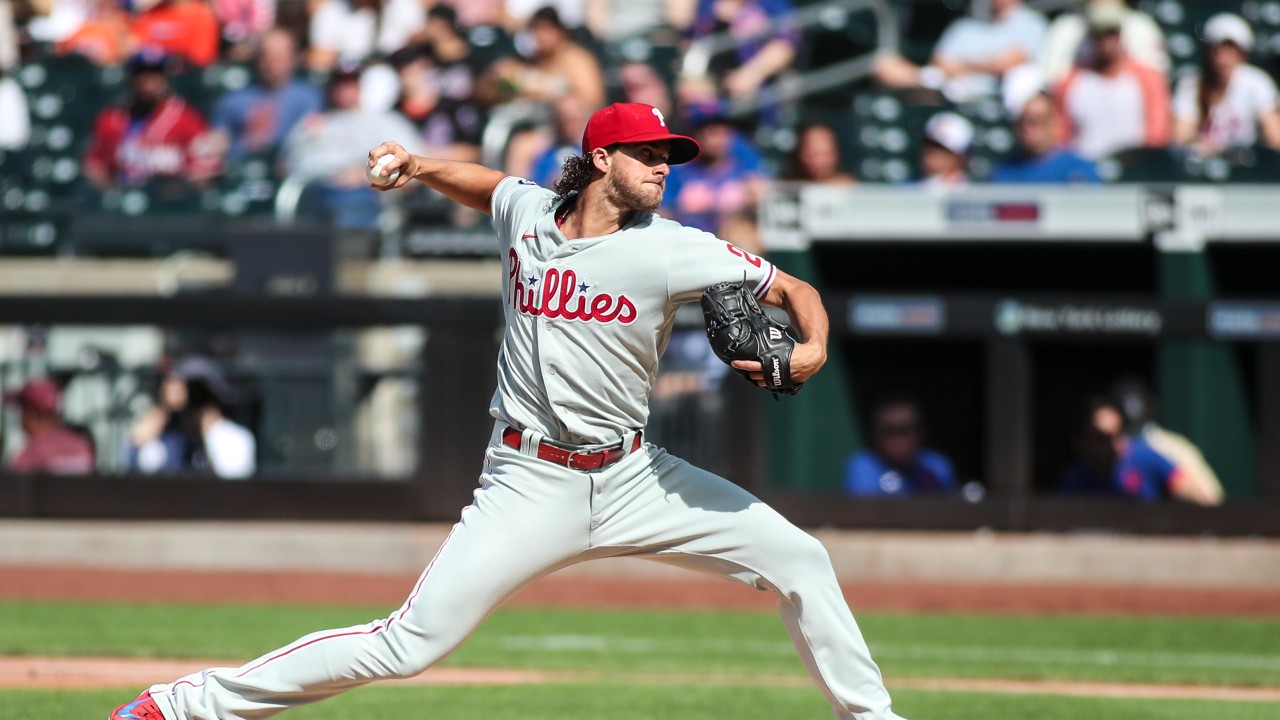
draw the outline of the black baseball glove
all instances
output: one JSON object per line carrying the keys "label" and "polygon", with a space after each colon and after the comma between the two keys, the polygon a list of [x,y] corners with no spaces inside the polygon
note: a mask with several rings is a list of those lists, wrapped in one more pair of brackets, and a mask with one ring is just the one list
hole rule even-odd
{"label": "black baseball glove", "polygon": [[[793,383],[790,370],[790,361],[796,341],[791,335],[788,327],[769,318],[759,306],[753,293],[742,283],[721,283],[704,290],[701,300],[709,343],[716,355],[728,365],[737,360],[759,361],[762,366],[765,385],[777,398],[779,394],[795,395],[803,383]],[[741,375],[754,383],[747,372],[735,369]]]}

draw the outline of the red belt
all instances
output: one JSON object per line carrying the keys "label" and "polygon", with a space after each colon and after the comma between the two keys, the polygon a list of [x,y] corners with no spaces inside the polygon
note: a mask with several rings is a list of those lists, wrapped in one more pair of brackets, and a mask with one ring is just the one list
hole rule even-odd
{"label": "red belt", "polygon": [[[620,446],[588,451],[580,451],[553,445],[545,441],[540,442],[537,447],[537,458],[565,467],[582,471],[598,470],[616,463],[642,446],[642,434],[637,432],[629,449]],[[503,443],[514,449],[520,450],[522,442],[522,432],[511,427],[507,427],[502,434]]]}

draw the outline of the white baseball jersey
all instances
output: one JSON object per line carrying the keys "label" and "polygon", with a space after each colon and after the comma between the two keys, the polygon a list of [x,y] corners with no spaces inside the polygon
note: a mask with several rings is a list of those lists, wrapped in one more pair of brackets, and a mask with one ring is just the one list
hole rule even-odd
{"label": "white baseball jersey", "polygon": [[527,181],[512,177],[499,184],[492,198],[494,224],[504,258],[503,296],[506,330],[498,361],[498,382],[490,414],[518,429],[531,429],[559,441],[578,445],[607,444],[618,440],[624,432],[643,429],[648,419],[648,398],[678,305],[698,299],[705,288],[721,282],[744,281],[763,297],[777,274],[773,265],[712,235],[648,213],[637,213],[623,229],[604,237],[567,240],[556,224],[556,194]]}

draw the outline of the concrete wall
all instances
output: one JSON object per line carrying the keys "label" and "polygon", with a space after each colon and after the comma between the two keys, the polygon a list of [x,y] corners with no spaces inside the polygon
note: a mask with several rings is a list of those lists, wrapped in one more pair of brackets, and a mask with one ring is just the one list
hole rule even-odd
{"label": "concrete wall", "polygon": [[[987,533],[907,533],[818,531],[842,580],[913,581],[981,583],[1090,583],[1131,586],[1280,589],[1280,541],[1130,537],[1118,535],[1024,535]],[[0,521],[0,564],[71,566],[134,569],[203,569],[415,573],[423,568],[448,533],[447,525],[285,523],[31,521]],[[685,572],[650,562],[622,559],[582,564],[560,572],[581,577],[619,576],[670,579],[686,576]]]}

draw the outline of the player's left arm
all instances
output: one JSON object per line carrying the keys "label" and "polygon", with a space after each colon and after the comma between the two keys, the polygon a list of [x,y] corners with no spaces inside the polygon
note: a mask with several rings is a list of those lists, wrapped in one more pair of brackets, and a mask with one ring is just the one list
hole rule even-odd
{"label": "player's left arm", "polygon": [[[819,371],[827,359],[827,346],[829,330],[829,320],[820,295],[812,285],[780,270],[776,270],[776,276],[764,295],[758,299],[761,303],[782,309],[790,319],[793,330],[801,341],[796,344],[791,357],[790,370],[793,381],[797,383],[805,382]],[[761,365],[758,361],[734,361],[733,367],[750,372],[751,379],[763,386],[764,380]]]}

